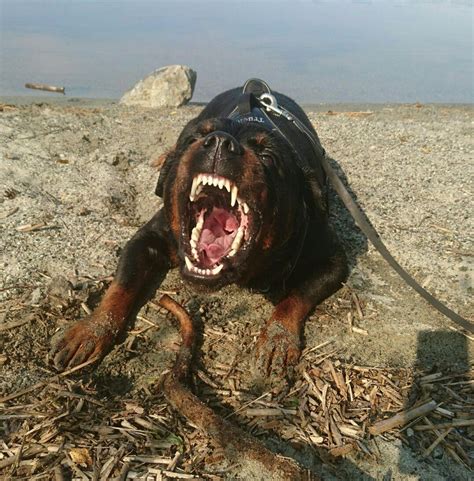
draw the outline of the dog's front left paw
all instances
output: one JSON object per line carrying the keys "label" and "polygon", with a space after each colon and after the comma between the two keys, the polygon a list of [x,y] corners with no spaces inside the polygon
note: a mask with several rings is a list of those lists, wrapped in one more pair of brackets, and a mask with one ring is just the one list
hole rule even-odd
{"label": "dog's front left paw", "polygon": [[262,387],[269,388],[274,392],[280,392],[286,389],[293,381],[295,367],[299,360],[301,353],[300,341],[299,336],[295,333],[290,331],[280,323],[275,321],[267,325],[261,332],[257,341],[256,350],[256,358],[254,366],[254,377],[257,385],[262,385]]}

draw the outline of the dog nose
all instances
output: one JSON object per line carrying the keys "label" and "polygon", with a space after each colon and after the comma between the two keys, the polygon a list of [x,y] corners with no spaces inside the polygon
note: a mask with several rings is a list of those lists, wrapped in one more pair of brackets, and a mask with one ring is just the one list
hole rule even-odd
{"label": "dog nose", "polygon": [[212,148],[216,149],[216,152],[240,154],[242,152],[241,147],[238,141],[231,135],[225,132],[221,131],[214,131],[206,136],[203,143],[204,147],[208,148]]}

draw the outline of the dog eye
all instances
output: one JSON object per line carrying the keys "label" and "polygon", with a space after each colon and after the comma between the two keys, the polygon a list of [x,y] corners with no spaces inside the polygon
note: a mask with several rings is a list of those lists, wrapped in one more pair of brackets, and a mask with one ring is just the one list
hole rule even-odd
{"label": "dog eye", "polygon": [[274,165],[274,159],[272,155],[268,153],[264,153],[259,156],[264,164],[265,165],[270,167],[270,166]]}
{"label": "dog eye", "polygon": [[186,138],[184,142],[185,146],[187,147],[191,145],[197,141],[198,139],[194,136],[190,136]]}

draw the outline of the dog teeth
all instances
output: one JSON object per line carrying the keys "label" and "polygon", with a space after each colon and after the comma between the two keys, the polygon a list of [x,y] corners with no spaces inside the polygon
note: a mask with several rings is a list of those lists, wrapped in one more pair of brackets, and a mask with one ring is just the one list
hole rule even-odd
{"label": "dog teeth", "polygon": [[234,207],[237,199],[238,190],[237,186],[233,185],[231,191],[231,206]]}
{"label": "dog teeth", "polygon": [[194,227],[192,232],[191,239],[196,243],[199,239],[200,234],[200,230],[196,227]]}
{"label": "dog teeth", "polygon": [[186,266],[189,271],[193,271],[194,267],[191,260],[186,256],[185,255],[185,260]]}
{"label": "dog teeth", "polygon": [[244,235],[244,230],[241,228],[239,228],[239,229],[236,236],[233,241],[231,247],[231,251],[237,251],[239,248]]}
{"label": "dog teeth", "polygon": [[230,203],[233,208],[236,204],[239,204],[246,215],[250,211],[249,207],[242,199],[238,197],[238,187],[228,179],[224,178],[220,176],[204,174],[198,174],[193,179],[189,197],[190,201],[194,202],[199,194],[202,192],[203,187],[207,185],[217,187],[222,190],[224,187],[230,194]]}
{"label": "dog teeth", "polygon": [[210,268],[206,269],[202,269],[195,266],[189,258],[188,256],[185,256],[185,262],[187,269],[191,272],[204,276],[214,276],[220,273],[224,266],[223,264],[220,264],[211,269]]}
{"label": "dog teeth", "polygon": [[215,267],[211,270],[212,275],[217,275],[223,268],[224,267],[223,264],[221,264]]}

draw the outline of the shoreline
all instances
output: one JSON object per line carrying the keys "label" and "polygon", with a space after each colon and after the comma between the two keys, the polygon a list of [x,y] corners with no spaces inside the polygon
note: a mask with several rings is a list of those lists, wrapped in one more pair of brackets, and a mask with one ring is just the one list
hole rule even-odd
{"label": "shoreline", "polygon": [[[326,112],[332,110],[341,112],[348,111],[378,111],[388,108],[394,108],[406,106],[421,105],[428,107],[465,109],[468,110],[474,109],[474,103],[442,103],[432,102],[428,103],[408,102],[385,102],[381,103],[373,102],[341,102],[319,103],[307,103],[303,102],[300,104],[305,110],[313,112]],[[0,103],[17,105],[18,106],[26,106],[39,103],[51,104],[61,106],[67,105],[85,108],[110,107],[119,105],[119,98],[99,98],[77,97],[69,97],[65,95],[49,94],[43,95],[22,95],[16,96],[0,95]],[[195,102],[191,101],[182,107],[204,107],[208,102]]]}

